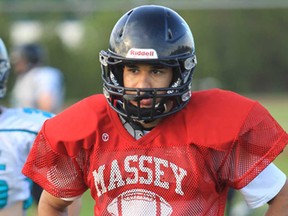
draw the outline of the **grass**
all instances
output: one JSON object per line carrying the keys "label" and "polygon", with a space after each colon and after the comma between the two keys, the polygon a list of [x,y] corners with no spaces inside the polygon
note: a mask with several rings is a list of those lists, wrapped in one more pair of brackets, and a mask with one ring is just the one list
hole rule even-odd
{"label": "grass", "polygon": [[[267,96],[252,95],[248,96],[259,101],[270,111],[272,115],[280,124],[287,132],[288,130],[288,97],[287,95],[281,96],[272,96],[274,95]],[[88,190],[83,196],[83,203],[80,216],[92,216],[93,214],[93,208],[94,202],[90,196],[90,192]],[[288,174],[287,157],[288,153],[288,149],[287,149],[275,160],[275,164],[287,174]],[[264,215],[264,213],[268,206],[264,206],[251,212],[250,216],[255,216]],[[242,200],[239,194],[237,192],[236,198],[234,203],[235,205],[239,204]],[[35,216],[32,212],[35,210],[35,206],[29,210],[27,216]]]}

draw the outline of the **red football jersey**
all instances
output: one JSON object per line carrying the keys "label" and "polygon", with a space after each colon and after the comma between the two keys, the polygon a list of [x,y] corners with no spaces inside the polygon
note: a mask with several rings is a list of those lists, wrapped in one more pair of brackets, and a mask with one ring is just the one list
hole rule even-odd
{"label": "red football jersey", "polygon": [[117,114],[108,104],[103,95],[95,95],[82,100],[46,122],[38,136],[23,170],[24,174],[39,184],[47,191],[57,197],[65,198],[78,196],[90,188],[91,194],[95,201],[94,215],[223,215],[225,207],[227,191],[229,187],[239,189],[245,186],[265,168],[284,148],[288,142],[288,135],[271,116],[266,109],[257,102],[246,98],[234,93],[215,89],[205,91],[193,92],[191,100],[185,108],[173,115],[164,118],[157,127],[137,141],[129,134],[123,126]]}

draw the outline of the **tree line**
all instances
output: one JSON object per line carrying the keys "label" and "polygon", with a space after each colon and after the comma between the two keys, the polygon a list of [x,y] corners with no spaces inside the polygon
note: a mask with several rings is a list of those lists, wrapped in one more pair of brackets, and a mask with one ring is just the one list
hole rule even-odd
{"label": "tree line", "polygon": [[[288,51],[288,9],[244,9],[226,10],[177,10],[186,20],[192,30],[195,42],[198,63],[195,70],[194,79],[194,89],[200,88],[200,83],[206,78],[210,78],[216,82],[206,84],[205,88],[217,86],[234,91],[251,93],[283,93],[288,92],[288,63],[287,59]],[[38,42],[45,46],[49,54],[49,64],[61,69],[64,73],[66,86],[66,94],[68,99],[78,99],[96,93],[102,92],[101,72],[98,54],[101,49],[107,49],[109,44],[109,35],[116,21],[126,10],[120,11],[99,11],[87,14],[64,13],[14,14],[0,13],[0,35],[6,42],[10,51],[13,46],[10,33],[12,23],[19,20],[38,20],[44,27],[44,33]],[[64,20],[72,20],[74,19],[80,20],[85,30],[85,34],[79,46],[72,48],[66,46],[56,33],[56,24]],[[13,72],[9,85],[13,85]]]}

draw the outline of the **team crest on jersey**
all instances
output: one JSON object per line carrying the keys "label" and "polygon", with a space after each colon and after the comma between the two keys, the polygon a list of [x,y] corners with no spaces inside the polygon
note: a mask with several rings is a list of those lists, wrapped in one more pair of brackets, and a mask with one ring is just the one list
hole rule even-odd
{"label": "team crest on jersey", "polygon": [[143,49],[135,48],[131,48],[128,52],[126,56],[126,58],[139,59],[158,59],[158,57],[157,52],[153,49]]}
{"label": "team crest on jersey", "polygon": [[145,216],[147,215],[152,216],[170,216],[172,213],[172,209],[171,205],[160,196],[151,191],[140,189],[134,189],[136,190],[131,190],[124,192],[114,199],[112,201],[108,206],[107,210],[111,215],[120,216],[128,216],[132,215]]}
{"label": "team crest on jersey", "polygon": [[107,133],[103,133],[102,135],[102,139],[105,143],[106,142],[109,140],[109,135]]}

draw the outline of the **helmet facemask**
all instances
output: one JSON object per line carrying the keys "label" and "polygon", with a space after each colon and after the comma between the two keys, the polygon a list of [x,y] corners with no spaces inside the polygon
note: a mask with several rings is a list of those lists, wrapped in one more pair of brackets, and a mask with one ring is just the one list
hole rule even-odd
{"label": "helmet facemask", "polygon": [[10,62],[8,56],[6,48],[2,40],[0,38],[0,98],[3,98],[6,94],[7,88],[7,84],[10,71],[11,65],[10,67]]}
{"label": "helmet facemask", "polygon": [[[143,121],[146,123],[154,121],[156,119],[170,115],[182,109],[189,101],[191,94],[191,84],[193,72],[196,62],[196,57],[192,55],[188,57],[170,60],[155,61],[151,60],[147,61],[141,60],[124,60],[111,57],[109,53],[101,51],[100,56],[100,60],[102,67],[102,78],[104,82],[104,93],[111,107],[117,112],[124,117],[134,121]],[[173,78],[171,84],[166,88],[128,88],[123,86],[123,71],[124,65],[130,63],[162,64],[167,67],[172,67],[173,71]],[[140,100],[150,98],[152,99],[152,108],[140,108]],[[168,110],[167,103],[172,102],[174,106]],[[132,105],[129,101],[133,101],[137,102],[137,106]]]}

